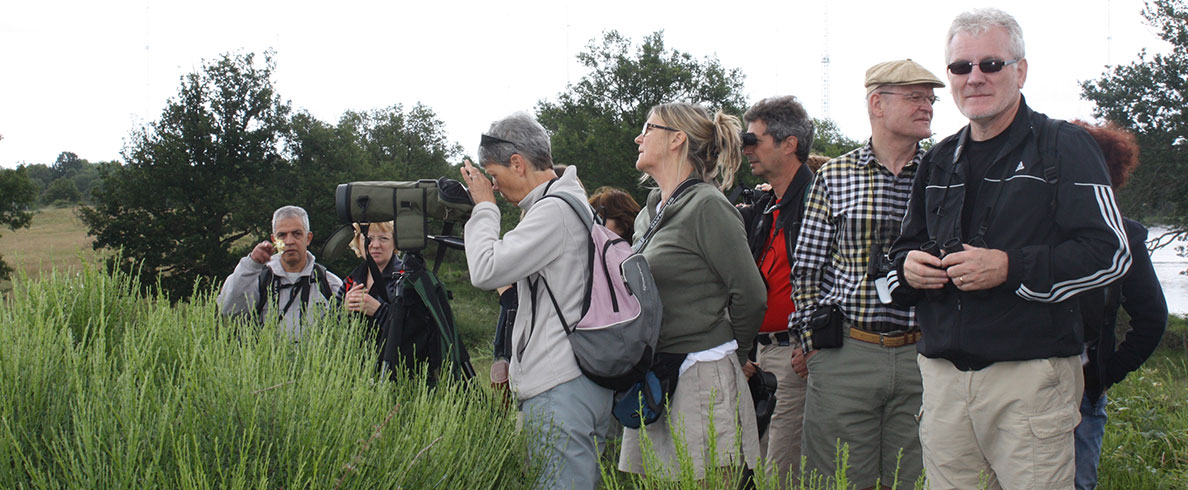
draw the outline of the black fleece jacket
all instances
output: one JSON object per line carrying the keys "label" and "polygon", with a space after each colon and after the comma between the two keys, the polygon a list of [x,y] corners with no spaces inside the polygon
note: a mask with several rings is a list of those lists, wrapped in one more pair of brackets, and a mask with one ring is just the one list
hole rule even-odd
{"label": "black fleece jacket", "polygon": [[[1077,356],[1085,349],[1082,321],[1075,295],[1104,286],[1120,278],[1132,263],[1121,218],[1115,202],[1100,149],[1085,129],[1061,122],[1057,135],[1055,162],[1041,162],[1046,153],[1038,142],[1048,117],[1031,110],[1022,99],[1015,118],[1007,130],[1007,141],[991,164],[981,185],[968,231],[960,229],[969,159],[961,154],[970,128],[941,141],[926,154],[915,179],[902,232],[890,251],[897,268],[887,275],[893,298],[899,305],[914,306],[924,338],[916,345],[923,356],[950,360],[961,370],[977,370],[996,362]],[[954,237],[967,244],[1005,251],[1009,259],[1006,281],[995,288],[962,293],[951,284],[929,294],[911,287],[902,277],[906,255],[931,240],[942,244]],[[1053,184],[1045,173],[1050,163],[1057,179]],[[976,235],[985,223],[987,232],[979,239]]]}
{"label": "black fleece jacket", "polygon": [[[1131,267],[1119,283],[1114,284],[1109,288],[1120,288],[1121,303],[1106,300],[1103,307],[1102,295],[1109,299],[1111,295],[1101,290],[1090,291],[1081,296],[1081,304],[1087,320],[1086,326],[1099,325],[1101,330],[1097,341],[1088,347],[1089,361],[1085,368],[1085,393],[1092,400],[1097,400],[1111,386],[1121,381],[1150,357],[1157,347],[1166,328],[1168,313],[1166,300],[1150,257],[1144,249],[1148,230],[1137,222],[1123,218],[1133,260]],[[1130,328],[1121,344],[1115,349],[1118,306],[1125,309],[1130,318]],[[1104,322],[1090,316],[1103,315]]]}

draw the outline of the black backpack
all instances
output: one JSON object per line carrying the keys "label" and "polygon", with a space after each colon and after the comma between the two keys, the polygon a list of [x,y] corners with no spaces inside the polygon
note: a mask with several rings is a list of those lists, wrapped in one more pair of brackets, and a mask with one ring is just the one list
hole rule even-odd
{"label": "black backpack", "polygon": [[277,303],[280,308],[279,317],[283,318],[284,314],[288,311],[298,294],[290,294],[289,305],[279,306],[279,290],[285,287],[300,288],[300,307],[304,307],[308,302],[311,289],[311,282],[316,283],[319,291],[325,299],[329,300],[334,297],[330,289],[329,283],[326,279],[326,268],[315,262],[311,276],[304,276],[297,282],[291,285],[280,285],[280,278],[275,275],[271,267],[266,266],[258,279],[258,295],[255,310],[258,321],[263,322],[264,309],[267,302],[267,298],[271,296],[273,303]]}

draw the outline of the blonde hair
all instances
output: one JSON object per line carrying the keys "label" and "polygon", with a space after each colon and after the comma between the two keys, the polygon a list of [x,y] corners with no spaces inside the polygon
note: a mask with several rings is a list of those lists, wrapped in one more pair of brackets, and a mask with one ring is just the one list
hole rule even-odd
{"label": "blonde hair", "polygon": [[708,111],[699,105],[687,103],[670,103],[654,106],[648,114],[657,116],[668,125],[685,133],[684,160],[690,163],[696,176],[707,182],[716,182],[723,191],[732,187],[735,174],[741,164],[742,159],[741,132],[742,126],[738,117],[726,114],[719,110],[711,117]]}
{"label": "blonde hair", "polygon": [[[366,253],[365,238],[361,230],[361,226],[357,223],[353,223],[354,230],[354,237],[348,247],[360,258],[364,258]],[[369,231],[375,231],[386,232],[392,235],[394,240],[394,225],[393,221],[380,222],[370,223],[369,227]]]}

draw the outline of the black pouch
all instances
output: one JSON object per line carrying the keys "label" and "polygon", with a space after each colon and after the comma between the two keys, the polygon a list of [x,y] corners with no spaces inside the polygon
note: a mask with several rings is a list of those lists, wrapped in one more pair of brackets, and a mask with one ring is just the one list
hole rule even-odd
{"label": "black pouch", "polygon": [[645,378],[625,391],[616,393],[612,413],[625,427],[635,429],[659,420],[663,415],[669,399],[675,391],[679,375],[679,368],[688,354],[657,353],[651,369],[646,373]]}
{"label": "black pouch", "polygon": [[821,306],[813,312],[808,322],[813,349],[837,348],[842,346],[844,335],[844,319],[839,307],[835,305]]}

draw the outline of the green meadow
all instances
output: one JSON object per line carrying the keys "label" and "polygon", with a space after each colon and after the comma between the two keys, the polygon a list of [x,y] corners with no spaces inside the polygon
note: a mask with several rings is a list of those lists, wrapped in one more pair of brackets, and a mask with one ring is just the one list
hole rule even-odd
{"label": "green meadow", "polygon": [[[439,274],[454,293],[453,307],[480,376],[471,382],[446,381],[430,389],[416,376],[389,382],[375,371],[375,348],[366,341],[359,322],[328,315],[296,342],[273,328],[219,317],[211,291],[202,292],[186,303],[173,304],[122,274],[107,274],[68,208],[39,211],[31,229],[6,232],[0,240],[0,252],[20,272],[4,290],[0,315],[0,488],[529,488],[536,475],[513,412],[485,381],[497,308],[495,294],[470,287],[459,251]],[[1174,317],[1159,353],[1112,391],[1100,473],[1101,488],[1126,489],[1188,488],[1188,322]],[[613,470],[616,453],[611,447],[605,459],[605,488],[733,488],[739,477],[735,469],[712,472],[702,482],[685,475],[672,482],[624,475]],[[793,483],[796,488],[847,488],[843,472],[830,482],[813,479]],[[757,488],[776,488],[770,477],[756,475]]]}

